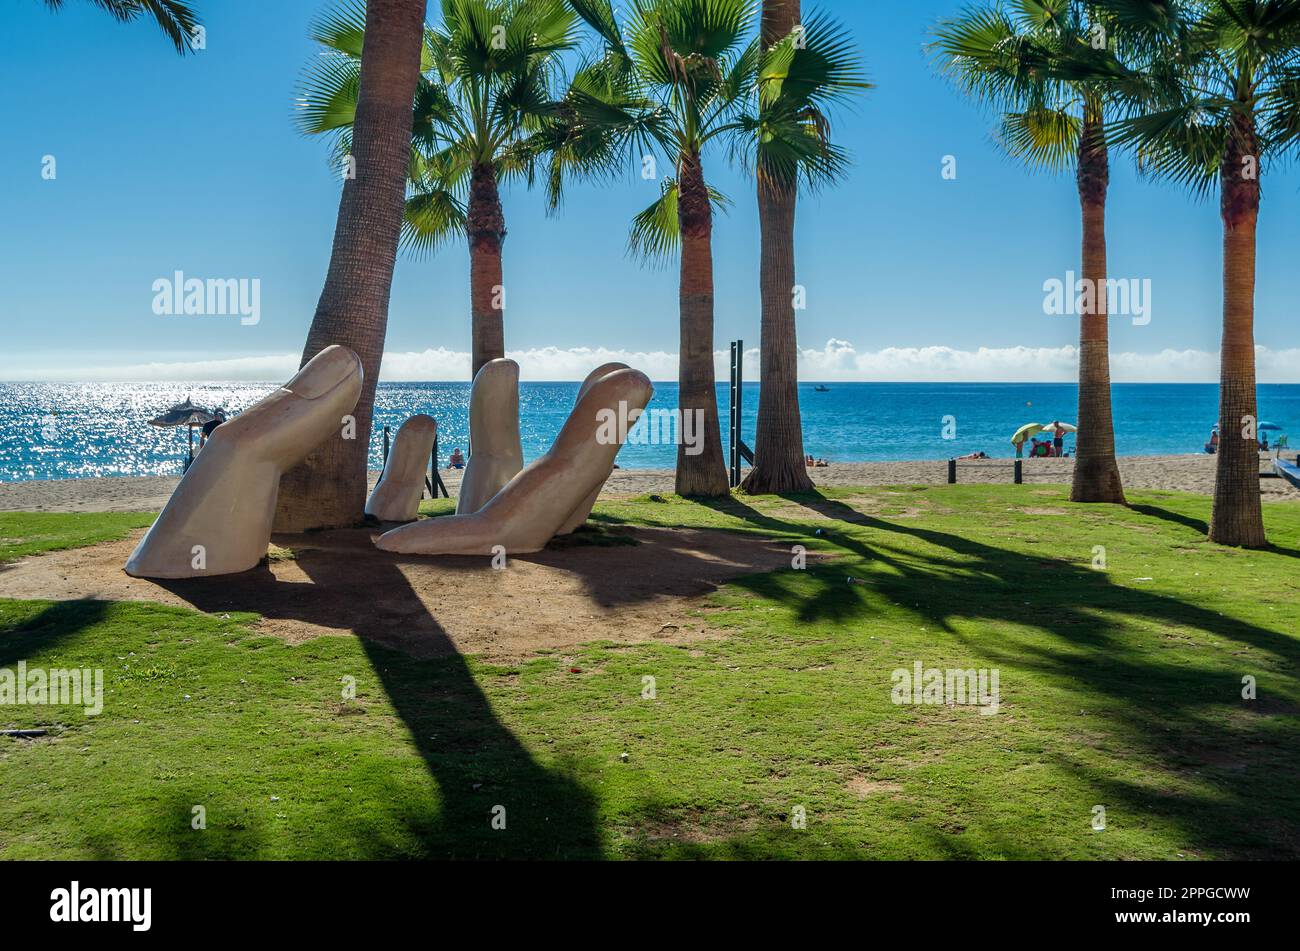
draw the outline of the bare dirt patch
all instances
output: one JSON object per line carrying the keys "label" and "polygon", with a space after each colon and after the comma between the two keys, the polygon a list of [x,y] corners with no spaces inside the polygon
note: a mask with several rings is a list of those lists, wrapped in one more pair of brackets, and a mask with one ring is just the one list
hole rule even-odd
{"label": "bare dirt patch", "polygon": [[321,636],[354,634],[423,658],[458,652],[494,661],[509,661],[594,641],[686,643],[716,636],[698,615],[705,595],[733,577],[790,567],[789,546],[735,533],[682,529],[628,528],[639,544],[626,546],[586,546],[511,558],[504,570],[493,570],[488,558],[411,556],[382,552],[372,546],[378,531],[365,529],[275,537],[274,544],[293,553],[241,575],[171,581],[131,579],[121,569],[142,532],[118,542],[33,557],[0,569],[0,596],[27,599],[90,599],[147,601],[195,608],[209,613],[247,611],[263,615],[257,629],[294,643]]}
{"label": "bare dirt patch", "polygon": [[902,791],[902,786],[891,782],[875,780],[859,775],[850,779],[846,785],[847,790],[860,798],[868,798],[872,796],[894,796]]}

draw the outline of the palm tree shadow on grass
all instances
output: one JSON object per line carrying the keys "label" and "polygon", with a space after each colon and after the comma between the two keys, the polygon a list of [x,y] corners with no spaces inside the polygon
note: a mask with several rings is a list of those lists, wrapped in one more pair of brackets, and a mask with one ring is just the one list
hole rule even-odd
{"label": "palm tree shadow on grass", "polygon": [[1160,506],[1145,504],[1129,504],[1130,511],[1149,517],[1160,519],[1190,529],[1200,535],[1205,535],[1208,531],[1208,524],[1205,520],[1175,512]]}
{"label": "palm tree shadow on grass", "polygon": [[0,636],[0,668],[9,668],[18,662],[41,653],[74,636],[77,632],[100,622],[105,616],[110,602],[87,599],[70,601],[56,601],[49,604],[33,617],[22,621],[16,628],[3,632],[4,636]]}
{"label": "palm tree shadow on grass", "polygon": [[[344,617],[365,651],[386,696],[405,725],[429,773],[441,791],[441,804],[396,818],[420,844],[421,854],[412,856],[375,829],[361,832],[336,847],[340,857],[381,859],[392,857],[590,859],[602,856],[592,795],[572,777],[539,764],[496,714],[469,667],[395,565],[371,563],[368,570],[379,606],[358,605]],[[287,590],[276,598],[274,588],[303,588],[264,577],[261,582],[270,592],[255,609],[274,617],[290,617],[333,628],[340,624],[339,607],[305,592]],[[229,610],[241,601],[220,578],[162,583],[203,611]],[[348,560],[333,553],[307,551],[295,559],[317,589],[347,588]],[[386,646],[395,624],[414,625],[443,642],[442,656],[422,660]],[[505,829],[493,829],[494,807],[505,807]],[[344,834],[341,828],[321,830],[335,839]]]}
{"label": "palm tree shadow on grass", "polygon": [[[1271,700],[1241,701],[1239,676],[1186,663],[1186,654],[1166,661],[1120,634],[1115,614],[1151,630],[1153,641],[1181,628],[1194,628],[1270,656],[1275,670],[1300,669],[1300,640],[1173,597],[1114,585],[1106,574],[1077,562],[1000,548],[966,537],[868,515],[818,493],[782,497],[821,516],[854,527],[853,535],[833,530],[825,537],[847,552],[885,567],[861,585],[845,583],[843,566],[811,566],[801,584],[791,584],[787,573],[738,579],[738,585],[788,604],[805,621],[861,622],[870,618],[876,597],[904,607],[991,665],[1034,670],[1063,689],[1081,688],[1110,702],[1104,716],[1123,742],[1153,758],[1173,782],[1160,789],[1102,775],[1081,756],[1057,761],[1134,814],[1155,815],[1179,824],[1195,848],[1234,858],[1300,857],[1300,746],[1294,739],[1300,716],[1300,687],[1293,676],[1271,674]],[[807,526],[766,515],[733,497],[702,504],[767,531],[808,532]],[[967,636],[959,622],[1012,622],[1048,635],[1047,641]],[[1048,609],[1026,609],[1026,592],[1051,584],[1055,593]],[[934,551],[891,543],[900,536]],[[1210,790],[1172,792],[1198,782]],[[1157,519],[1172,513],[1143,511],[1134,509]],[[1189,528],[1192,520],[1181,516],[1172,520]]]}
{"label": "palm tree shadow on grass", "polygon": [[[1204,541],[1209,529],[1209,524],[1206,520],[1174,511],[1161,506],[1146,504],[1129,504],[1129,509],[1133,512],[1172,523],[1190,529],[1200,537],[1196,541]],[[1259,550],[1266,552],[1295,558],[1300,557],[1300,550],[1270,544],[1267,548]]]}

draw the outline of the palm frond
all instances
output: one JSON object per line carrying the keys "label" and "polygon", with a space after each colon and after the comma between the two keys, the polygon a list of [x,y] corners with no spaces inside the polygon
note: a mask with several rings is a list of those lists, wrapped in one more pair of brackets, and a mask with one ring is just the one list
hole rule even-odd
{"label": "palm frond", "polygon": [[722,80],[722,64],[744,48],[757,12],[753,0],[634,0],[632,18],[627,33],[627,46],[643,81],[662,88],[665,94],[676,93],[689,102],[705,103]]}
{"label": "palm frond", "polygon": [[874,88],[868,80],[861,55],[846,27],[819,13],[811,18],[802,28],[772,47],[763,58],[758,80],[763,103],[786,102],[792,108],[815,106],[823,109]]}
{"label": "palm frond", "polygon": [[359,60],[363,49],[366,18],[365,0],[341,0],[338,8],[321,13],[312,23],[309,30],[310,38],[325,48]]}
{"label": "palm frond", "polygon": [[597,36],[603,44],[625,62],[630,58],[610,0],[569,0],[570,4],[580,18]]}
{"label": "palm frond", "polygon": [[741,135],[731,151],[744,167],[756,169],[764,180],[795,188],[800,181],[815,191],[841,177],[848,165],[847,152],[832,143],[829,108],[845,103],[853,96],[870,89],[860,55],[843,27],[825,16],[816,15],[789,36],[772,45],[762,57],[757,80],[757,115],[743,115],[733,126]]}
{"label": "palm frond", "polygon": [[1083,128],[1082,116],[1067,110],[1041,106],[1004,114],[999,134],[999,141],[1010,155],[1051,171],[1059,171],[1071,167],[1075,160]]}
{"label": "palm frond", "polygon": [[1285,154],[1300,145],[1300,65],[1284,72],[1261,99],[1261,131],[1271,150]]}
{"label": "palm frond", "polygon": [[[628,250],[631,256],[653,266],[663,266],[670,262],[680,248],[681,238],[678,208],[680,192],[676,178],[668,178],[663,181],[658,199],[634,217],[630,231]],[[709,188],[710,203],[715,211],[725,211],[730,203],[726,196],[713,188]]]}
{"label": "palm frond", "polygon": [[429,188],[412,192],[406,200],[401,237],[401,247],[417,256],[435,254],[446,244],[465,235],[467,213],[464,200],[453,191],[445,188]]}
{"label": "palm frond", "polygon": [[1140,171],[1153,177],[1170,180],[1198,195],[1204,195],[1215,187],[1230,135],[1222,104],[1205,101],[1190,101],[1170,108],[1152,110],[1116,123],[1108,133],[1111,140],[1134,151]]}
{"label": "palm frond", "polygon": [[[143,15],[150,17],[172,42],[179,54],[191,51],[200,22],[196,14],[187,0],[89,0],[89,2],[120,22],[131,22]],[[45,0],[46,7],[57,12],[63,8],[65,0]]]}
{"label": "palm frond", "polygon": [[1214,189],[1240,152],[1247,149],[1260,167],[1296,149],[1300,135],[1300,0],[1094,0],[1096,8],[1123,25],[1137,39],[1130,49],[1138,66],[1132,73],[1142,82],[1118,82],[1115,87],[1122,114],[1108,129],[1108,140],[1133,150],[1142,173],[1168,179],[1203,197]]}
{"label": "palm frond", "polygon": [[848,152],[831,141],[829,123],[813,106],[796,112],[789,112],[769,107],[760,118],[745,116],[736,124],[741,136],[733,142],[732,159],[744,169],[753,169],[766,181],[787,188],[804,187],[815,192],[835,182],[845,174],[849,165]]}
{"label": "palm frond", "polygon": [[322,53],[307,69],[301,82],[295,122],[299,130],[306,135],[324,134],[351,127],[354,120],[359,92],[360,64],[358,59],[328,51]]}
{"label": "palm frond", "polygon": [[969,10],[959,17],[941,20],[933,29],[933,40],[928,47],[936,56],[936,66],[940,73],[950,79],[960,91],[1000,111],[1020,109],[1030,95],[1043,95],[1040,88],[1052,81],[1048,71],[1052,53],[1042,37],[1025,31],[1000,7]]}
{"label": "palm frond", "polygon": [[1060,30],[1068,28],[1073,6],[1070,0],[1015,0],[1014,7],[1017,11],[1017,18],[1023,27],[1030,30]]}

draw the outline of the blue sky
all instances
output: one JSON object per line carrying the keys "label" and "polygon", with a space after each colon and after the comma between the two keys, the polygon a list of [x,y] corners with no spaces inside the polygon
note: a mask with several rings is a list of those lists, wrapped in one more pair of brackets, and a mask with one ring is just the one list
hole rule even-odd
{"label": "blue sky", "polygon": [[[6,316],[0,379],[164,375],[273,378],[299,354],[327,266],[340,182],[322,141],[303,138],[291,124],[297,82],[316,51],[306,37],[310,20],[330,5],[322,0],[196,0],[207,28],[207,50],[181,58],[149,22],[123,26],[76,0],[55,16],[38,0],[7,0],[0,15],[0,31],[12,38],[0,63],[8,115],[0,165],[0,284]],[[961,6],[958,0],[830,0],[822,5],[851,26],[877,89],[835,120],[834,133],[855,157],[852,172],[841,185],[800,205],[799,280],[808,288],[808,310],[799,317],[806,376],[829,378],[1070,379],[1075,322],[1043,314],[1043,282],[1078,266],[1078,209],[1072,178],[1026,172],[991,143],[992,120],[934,76],[922,47],[927,26]],[[507,342],[533,378],[580,377],[587,347],[637,355],[654,370],[672,367],[677,333],[676,270],[645,268],[625,255],[627,222],[653,198],[657,185],[631,174],[613,186],[575,186],[560,217],[546,217],[541,197],[518,188],[506,191]],[[1113,173],[1109,219],[1111,275],[1152,281],[1152,320],[1144,326],[1111,321],[1120,379],[1213,379],[1219,320],[1220,229],[1215,203],[1194,201],[1171,186],[1138,181],[1122,159]],[[400,259],[393,290],[386,376],[455,376],[469,345],[467,251],[455,244],[432,259]],[[1267,176],[1260,234],[1257,342],[1274,353],[1260,360],[1264,379],[1297,380],[1294,289],[1300,174],[1288,167]],[[758,343],[758,239],[752,185],[718,153],[705,159],[708,175],[735,203],[715,234],[717,289],[716,350],[737,336]],[[188,276],[261,279],[261,320],[253,327],[229,318],[171,318],[154,315],[152,282],[180,270]],[[956,181],[940,176],[946,154],[957,159]],[[40,176],[46,154],[57,160],[57,179]]]}

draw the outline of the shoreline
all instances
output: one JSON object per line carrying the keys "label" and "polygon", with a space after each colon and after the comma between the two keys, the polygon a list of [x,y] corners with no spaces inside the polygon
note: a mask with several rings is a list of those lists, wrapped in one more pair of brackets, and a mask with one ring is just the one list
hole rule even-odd
{"label": "shoreline", "polygon": [[[130,476],[12,482],[0,482],[0,511],[93,512],[157,511],[166,503],[180,476]],[[1181,491],[1209,495],[1213,493],[1215,457],[1204,454],[1119,457],[1119,465],[1126,488]],[[837,463],[810,471],[817,486],[946,485],[947,460],[917,460],[893,462]],[[671,469],[618,469],[612,475],[600,494],[602,499],[623,498],[651,493],[672,494],[675,483]],[[958,483],[1012,483],[1012,459],[993,459],[959,463]],[[1068,483],[1071,479],[1074,459],[1024,459],[1025,485]],[[1267,478],[1260,481],[1263,501],[1300,501],[1300,492],[1281,479]],[[453,498],[457,495],[462,472],[442,470],[442,477]],[[1271,472],[1271,464],[1261,457],[1261,472]],[[372,487],[380,473],[370,472]]]}

